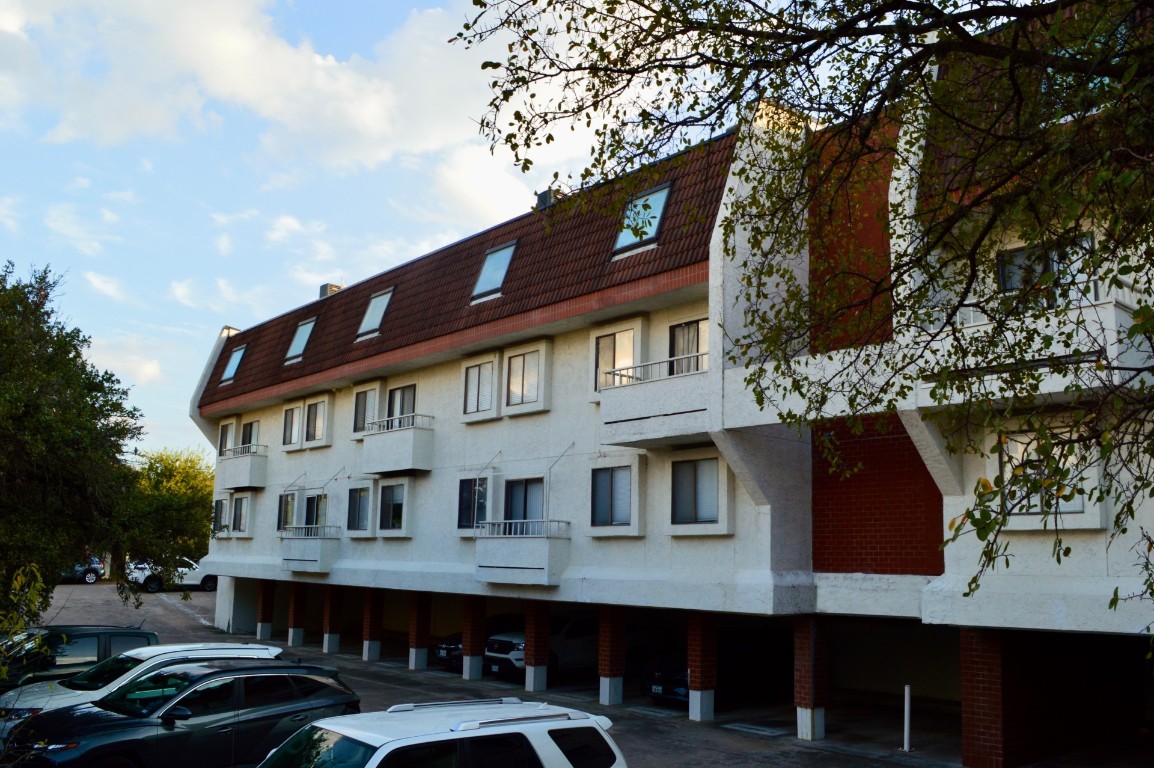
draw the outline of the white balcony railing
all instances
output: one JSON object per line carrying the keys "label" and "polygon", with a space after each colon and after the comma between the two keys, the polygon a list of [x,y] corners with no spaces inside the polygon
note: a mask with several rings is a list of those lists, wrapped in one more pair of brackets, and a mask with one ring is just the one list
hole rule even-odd
{"label": "white balcony railing", "polygon": [[510,538],[517,537],[540,538],[569,538],[570,521],[554,520],[530,519],[532,520],[516,520],[494,521],[477,523],[475,527],[475,538]]}
{"label": "white balcony railing", "polygon": [[225,449],[220,451],[220,458],[233,458],[247,456],[266,456],[268,453],[268,446],[256,444],[246,444]]}
{"label": "white balcony railing", "polygon": [[625,386],[706,371],[708,367],[708,352],[700,352],[692,354],[631,366],[614,369],[602,373],[601,389]]}
{"label": "white balcony railing", "polygon": [[335,539],[340,538],[342,527],[334,525],[306,525],[304,526],[287,526],[280,531],[281,538],[286,539]]}
{"label": "white balcony railing", "polygon": [[409,415],[398,416],[371,421],[366,424],[366,431],[372,433],[387,432],[410,428],[433,429],[433,416],[421,414],[407,414]]}

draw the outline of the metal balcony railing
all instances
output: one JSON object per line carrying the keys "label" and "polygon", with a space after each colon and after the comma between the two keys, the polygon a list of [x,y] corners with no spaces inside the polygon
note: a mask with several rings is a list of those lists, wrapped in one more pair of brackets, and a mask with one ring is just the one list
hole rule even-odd
{"label": "metal balcony railing", "polygon": [[340,538],[342,527],[334,525],[305,525],[303,526],[286,526],[280,532],[281,538],[292,539],[333,539]]}
{"label": "metal balcony railing", "polygon": [[366,424],[366,431],[370,433],[379,433],[414,428],[433,429],[433,416],[421,414],[409,414],[371,421]]}
{"label": "metal balcony railing", "polygon": [[221,450],[219,454],[220,458],[232,458],[246,456],[255,456],[259,455],[263,456],[268,454],[268,445],[246,444]]}
{"label": "metal balcony railing", "polygon": [[516,520],[494,521],[477,523],[475,527],[475,538],[505,538],[522,537],[545,538],[570,538],[570,522],[562,520],[548,520],[535,519],[531,520]]}
{"label": "metal balcony railing", "polygon": [[708,352],[701,352],[642,364],[603,371],[601,375],[600,389],[606,389],[637,384],[667,378],[706,371],[708,367]]}

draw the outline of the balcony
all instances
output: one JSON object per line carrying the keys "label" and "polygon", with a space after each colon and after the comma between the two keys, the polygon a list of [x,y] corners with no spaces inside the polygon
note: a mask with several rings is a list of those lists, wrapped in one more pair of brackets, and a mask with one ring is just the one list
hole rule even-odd
{"label": "balcony", "polygon": [[602,440],[608,444],[643,448],[697,442],[707,439],[709,428],[707,378],[708,352],[703,352],[613,370],[603,373],[600,410],[603,425]]}
{"label": "balcony", "polygon": [[280,531],[282,566],[285,570],[296,572],[315,573],[328,573],[339,554],[341,526],[323,525],[305,526],[289,526]]}
{"label": "balcony", "polygon": [[570,541],[569,522],[558,520],[511,520],[480,523],[475,527],[475,577],[478,581],[497,584],[557,586],[568,563]]}
{"label": "balcony", "polygon": [[361,471],[370,474],[392,474],[417,471],[427,471],[433,468],[433,416],[420,414],[411,414],[368,422],[363,442],[361,456]]}
{"label": "balcony", "polygon": [[219,489],[230,490],[264,488],[266,484],[268,455],[268,447],[264,445],[249,444],[226,449],[220,452],[216,468],[216,476]]}

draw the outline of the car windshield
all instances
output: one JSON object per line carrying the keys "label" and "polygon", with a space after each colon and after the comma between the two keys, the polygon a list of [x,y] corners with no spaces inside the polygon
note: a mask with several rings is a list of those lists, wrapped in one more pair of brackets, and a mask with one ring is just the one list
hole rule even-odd
{"label": "car windshield", "polygon": [[199,679],[204,669],[184,669],[177,668],[159,670],[121,687],[96,703],[101,708],[121,714],[139,717],[147,717]]}
{"label": "car windshield", "polygon": [[60,683],[64,687],[74,690],[83,691],[94,691],[104,687],[141,664],[141,660],[125,655],[120,655],[101,662],[84,672]]}
{"label": "car windshield", "polygon": [[260,764],[259,768],[364,768],[377,750],[373,747],[353,738],[313,725],[300,730],[272,753]]}

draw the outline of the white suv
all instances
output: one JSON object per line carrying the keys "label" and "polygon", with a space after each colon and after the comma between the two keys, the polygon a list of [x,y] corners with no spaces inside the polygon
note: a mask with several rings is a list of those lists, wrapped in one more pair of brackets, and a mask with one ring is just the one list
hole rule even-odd
{"label": "white suv", "polygon": [[[197,563],[185,558],[179,558],[177,566],[169,576],[173,586],[184,588],[197,587],[205,591],[215,591],[218,581],[217,576],[205,573]],[[156,593],[168,585],[162,578],[161,574],[147,561],[139,561],[128,565],[127,572],[127,580],[142,585],[147,592]]]}
{"label": "white suv", "polygon": [[14,688],[0,696],[0,743],[6,742],[9,732],[22,721],[43,711],[94,701],[101,698],[124,684],[160,667],[190,659],[217,658],[252,658],[277,659],[283,650],[279,647],[261,644],[221,642],[223,643],[167,644],[146,646],[130,650],[108,659],[69,679],[40,682]]}
{"label": "white suv", "polygon": [[[596,615],[581,615],[571,616],[555,615],[550,618],[549,656],[548,667],[554,673],[596,667],[598,656],[598,627]],[[524,650],[525,646],[525,633],[521,631],[498,633],[489,637],[485,645],[485,671],[495,674],[523,675],[525,670]]]}
{"label": "white suv", "polygon": [[259,768],[327,768],[336,764],[344,768],[422,768],[448,765],[467,768],[625,768],[627,762],[606,731],[613,725],[607,717],[542,703],[524,702],[516,698],[396,705],[383,712],[364,713],[319,720],[303,728],[270,754]]}

